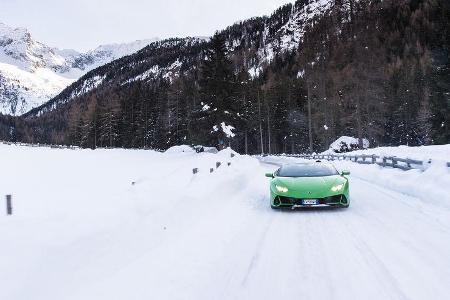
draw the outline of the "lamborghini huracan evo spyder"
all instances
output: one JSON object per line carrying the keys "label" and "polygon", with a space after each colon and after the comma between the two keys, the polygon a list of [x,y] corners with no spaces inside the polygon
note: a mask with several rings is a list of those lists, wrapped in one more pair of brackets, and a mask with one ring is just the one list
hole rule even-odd
{"label": "lamborghini huracan evo spyder", "polygon": [[270,195],[271,207],[275,209],[284,208],[319,207],[323,206],[334,207],[341,207],[345,208],[349,207],[350,202],[349,193],[349,182],[346,176],[350,175],[349,171],[338,172],[333,164],[318,162],[310,163],[306,163],[284,165],[273,173],[267,173],[266,176],[271,178],[270,187]]}

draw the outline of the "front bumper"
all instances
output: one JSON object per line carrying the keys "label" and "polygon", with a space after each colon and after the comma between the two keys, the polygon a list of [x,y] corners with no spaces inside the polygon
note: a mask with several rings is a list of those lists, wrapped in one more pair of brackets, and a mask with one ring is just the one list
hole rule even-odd
{"label": "front bumper", "polygon": [[303,205],[303,201],[304,199],[275,195],[272,200],[272,206],[277,207],[284,208],[317,207],[345,207],[349,205],[349,199],[344,195],[338,195],[322,198],[317,199],[317,205]]}

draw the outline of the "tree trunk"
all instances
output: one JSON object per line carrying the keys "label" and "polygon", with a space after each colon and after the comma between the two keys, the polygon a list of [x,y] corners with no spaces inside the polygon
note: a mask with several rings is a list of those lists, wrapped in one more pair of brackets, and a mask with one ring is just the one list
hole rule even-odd
{"label": "tree trunk", "polygon": [[266,103],[267,111],[267,121],[268,121],[267,125],[268,135],[268,154],[271,154],[271,136],[270,119],[270,112],[268,103]]}
{"label": "tree trunk", "polygon": [[245,153],[247,156],[248,152],[248,133],[249,132],[245,131]]}
{"label": "tree trunk", "polygon": [[262,124],[261,107],[260,94],[258,90],[258,102],[259,120],[259,124],[260,136],[261,154],[264,154],[263,134]]}
{"label": "tree trunk", "polygon": [[177,91],[176,98],[176,143],[179,143],[180,139],[179,141],[179,96]]}
{"label": "tree trunk", "polygon": [[94,149],[98,148],[97,147],[97,115],[96,118],[94,122]]}
{"label": "tree trunk", "polygon": [[309,80],[307,80],[307,90],[308,108],[308,125],[309,143],[309,147],[310,153],[313,153],[313,145],[312,126],[312,118],[311,99],[311,89]]}
{"label": "tree trunk", "polygon": [[358,97],[356,113],[357,129],[358,141],[358,145],[361,150],[363,146],[362,133],[362,129],[361,110],[361,106],[359,97]]}

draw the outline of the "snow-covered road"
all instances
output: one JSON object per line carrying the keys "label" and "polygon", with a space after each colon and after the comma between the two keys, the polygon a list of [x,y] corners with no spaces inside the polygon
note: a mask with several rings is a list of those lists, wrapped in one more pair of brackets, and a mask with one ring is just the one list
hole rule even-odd
{"label": "snow-covered road", "polygon": [[[445,299],[450,291],[450,249],[449,245],[450,231],[449,213],[428,205],[424,205],[420,199],[409,197],[360,179],[351,178],[352,207],[347,210],[312,210],[275,212],[263,211],[269,214],[268,221],[269,225],[262,235],[263,242],[254,249],[257,260],[251,263],[252,276],[247,289],[243,289],[243,295],[252,297],[236,297],[248,299],[257,297],[295,299]],[[230,290],[239,290],[239,284]]]}
{"label": "snow-covered road", "polygon": [[[196,155],[186,154],[160,154],[141,151],[72,151],[33,149],[11,149],[0,146],[0,161],[9,175],[0,175],[0,196],[11,191],[16,195],[17,208],[13,217],[0,217],[0,299],[16,300],[41,299],[256,299],[446,299],[450,293],[450,223],[449,196],[443,194],[441,200],[417,198],[395,191],[364,178],[363,165],[342,165],[357,175],[350,178],[352,203],[349,209],[324,209],[289,211],[274,211],[269,207],[268,182],[263,173],[274,170],[277,166],[246,157],[229,158],[229,153]],[[212,174],[205,172],[217,162],[233,161],[230,167],[224,165]],[[54,175],[64,161],[71,170],[62,176]],[[268,162],[278,164],[292,160],[278,158]],[[201,172],[195,176],[191,173],[192,167],[200,167]],[[48,189],[41,188],[49,180]],[[26,184],[27,191],[18,190]],[[91,172],[83,172],[90,165]]]}

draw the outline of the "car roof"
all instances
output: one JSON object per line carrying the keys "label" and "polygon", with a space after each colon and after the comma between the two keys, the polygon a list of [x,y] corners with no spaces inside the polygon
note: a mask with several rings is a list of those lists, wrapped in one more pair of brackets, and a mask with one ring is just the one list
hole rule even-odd
{"label": "car roof", "polygon": [[306,165],[320,165],[331,166],[335,166],[331,163],[330,162],[314,161],[308,162],[310,161],[306,162],[291,163],[283,164],[282,167],[288,167],[293,166],[291,167]]}

